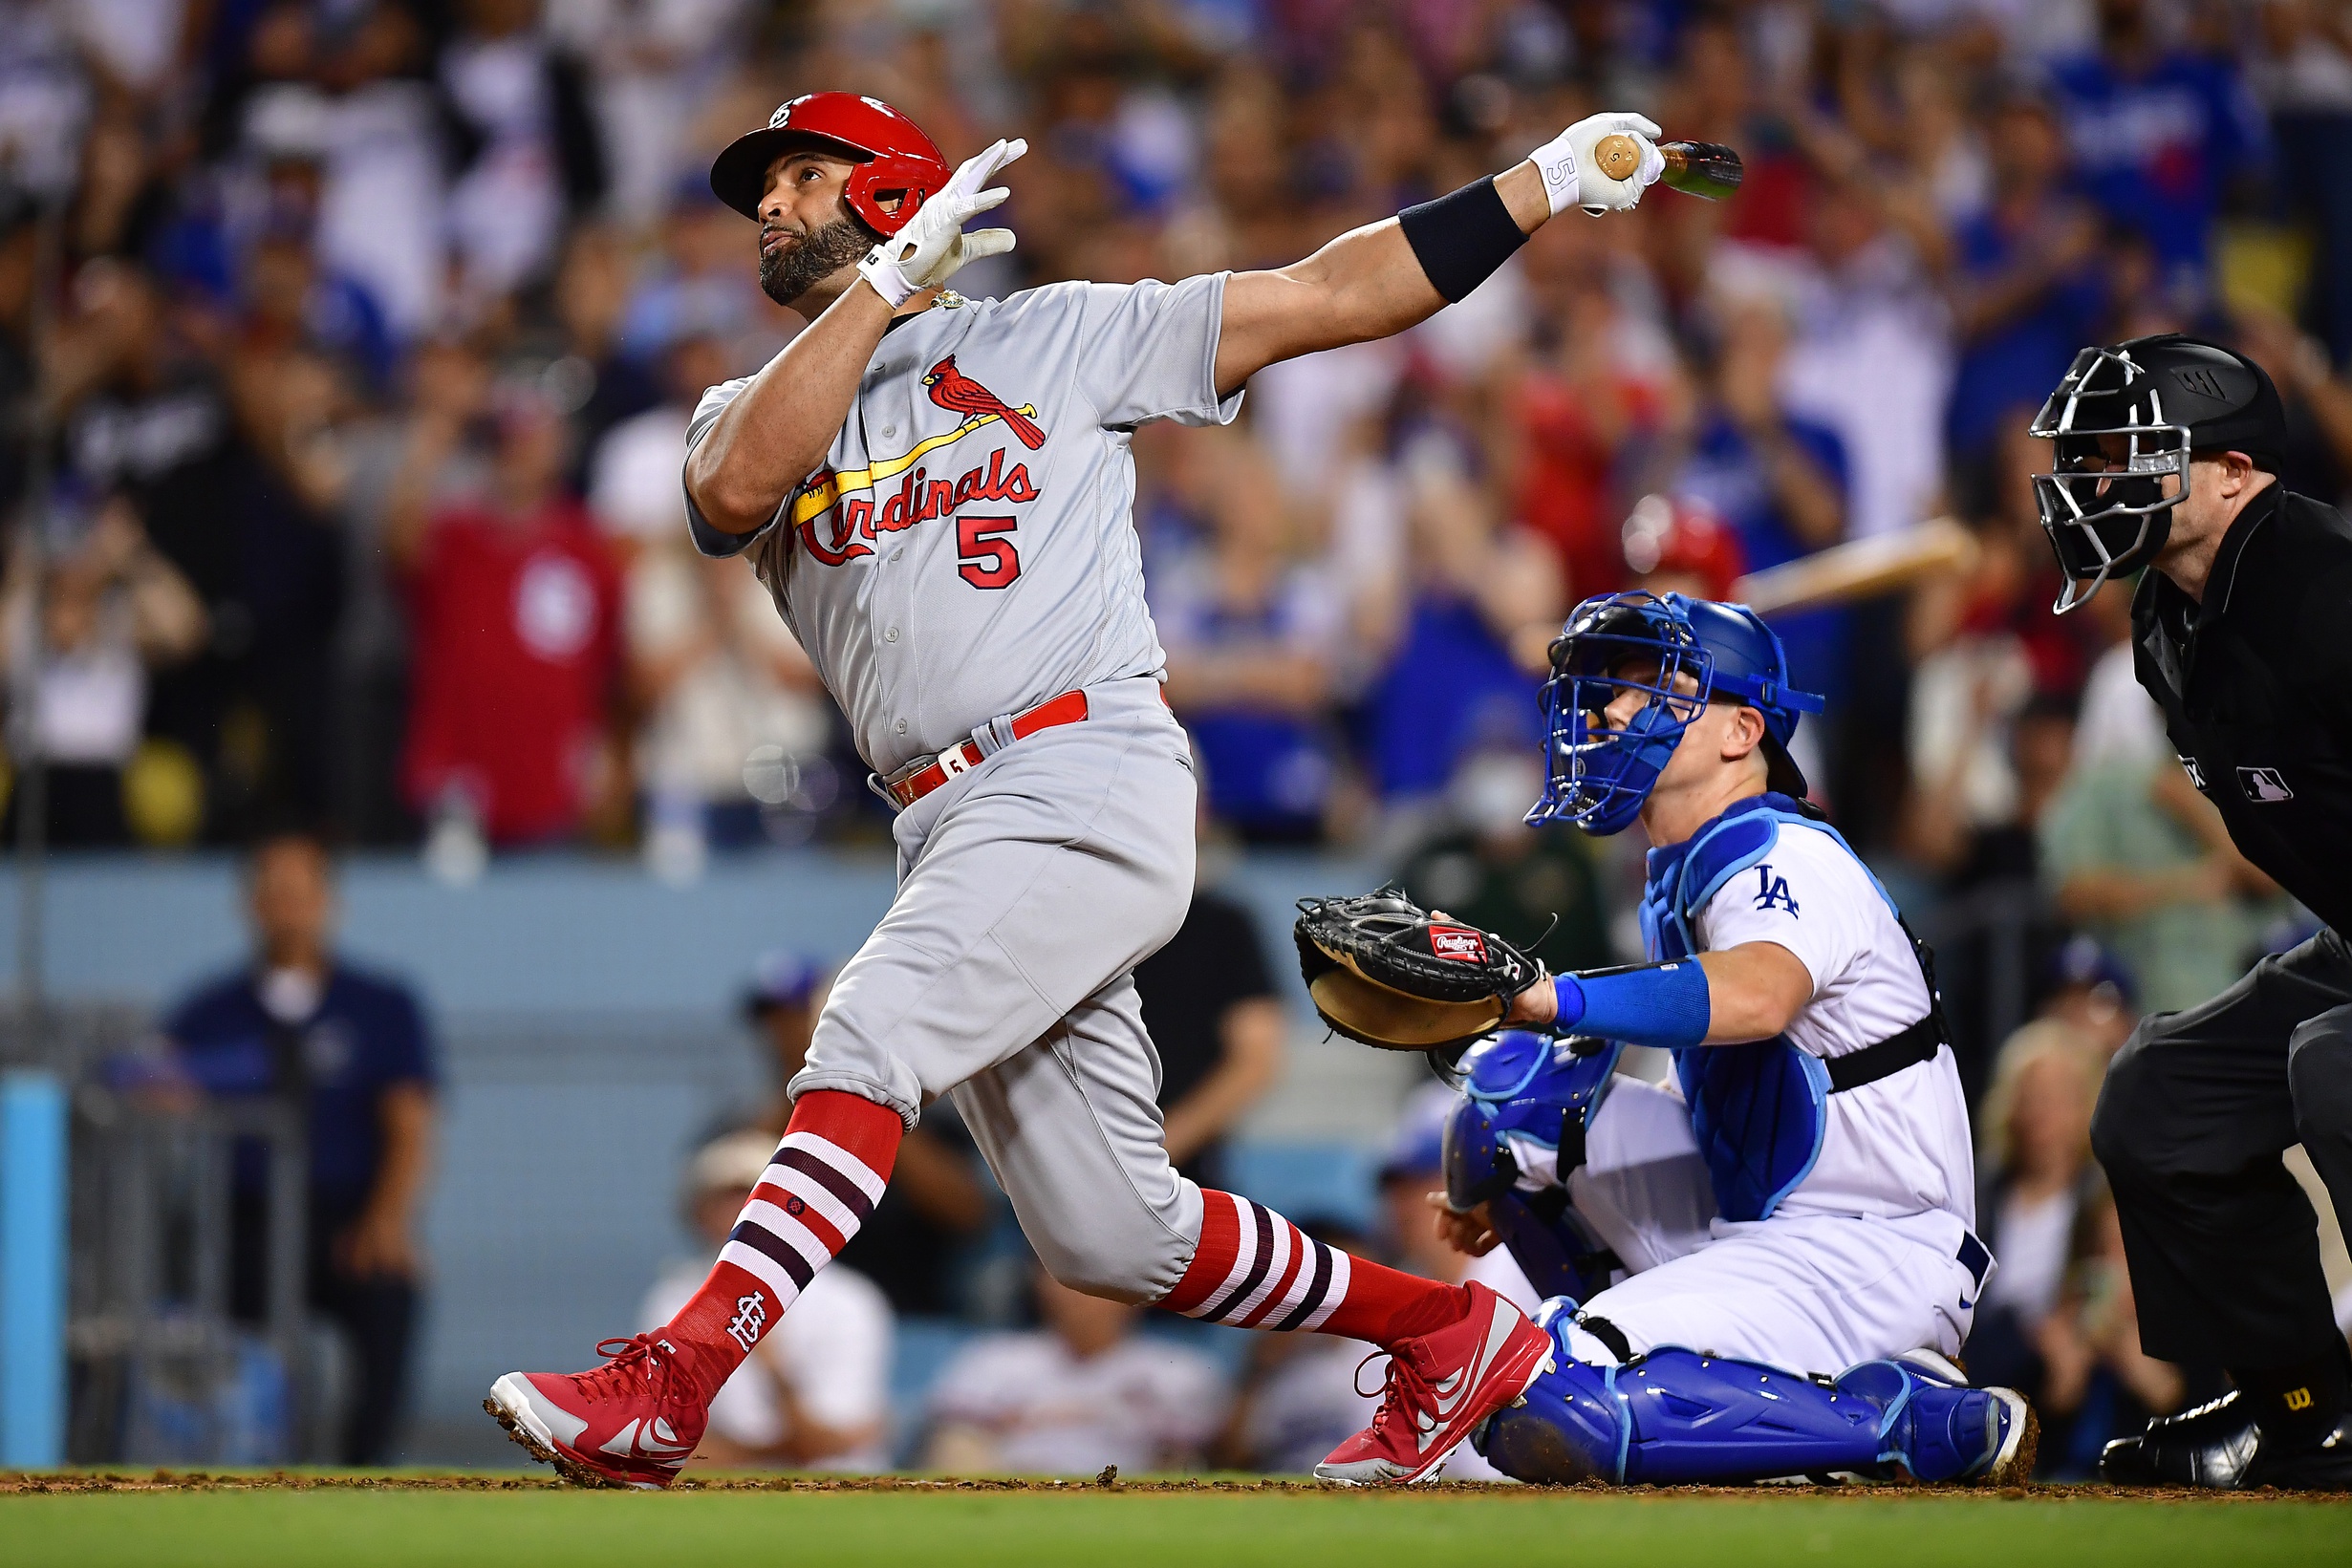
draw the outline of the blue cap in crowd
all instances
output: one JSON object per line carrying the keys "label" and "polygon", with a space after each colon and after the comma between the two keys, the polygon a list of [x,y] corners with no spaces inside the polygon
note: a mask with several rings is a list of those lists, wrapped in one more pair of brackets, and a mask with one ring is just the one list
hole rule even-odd
{"label": "blue cap in crowd", "polygon": [[1430,1083],[1417,1087],[1406,1101],[1377,1172],[1378,1180],[1383,1183],[1413,1177],[1441,1173],[1444,1168],[1443,1138],[1446,1124],[1461,1094],[1445,1084]]}
{"label": "blue cap in crowd", "polygon": [[811,957],[787,950],[777,950],[763,956],[755,966],[752,981],[744,995],[743,1007],[746,1015],[754,1018],[770,1009],[806,1007],[827,977],[826,967]]}
{"label": "blue cap in crowd", "polygon": [[2096,989],[2104,985],[2112,986],[2125,1007],[2136,1006],[2137,989],[2135,978],[2120,958],[2088,934],[2078,934],[2065,943],[2052,960],[2050,982],[2052,989]]}

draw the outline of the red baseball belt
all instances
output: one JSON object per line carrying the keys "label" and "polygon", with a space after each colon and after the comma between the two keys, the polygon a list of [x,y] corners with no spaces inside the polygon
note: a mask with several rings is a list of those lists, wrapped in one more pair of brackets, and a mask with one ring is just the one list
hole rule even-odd
{"label": "red baseball belt", "polygon": [[[901,778],[884,781],[882,788],[901,811],[953,778],[979,765],[986,756],[976,741],[967,740],[939,753],[931,763]],[[1048,728],[1083,721],[1089,717],[1088,698],[1083,690],[1072,690],[1012,717],[1010,723],[1012,739],[1018,741]]]}

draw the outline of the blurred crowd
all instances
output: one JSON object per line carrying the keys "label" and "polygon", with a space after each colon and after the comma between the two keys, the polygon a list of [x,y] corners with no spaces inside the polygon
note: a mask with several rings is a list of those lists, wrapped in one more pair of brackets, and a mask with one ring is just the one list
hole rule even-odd
{"label": "blurred crowd", "polygon": [[[2073,720],[2101,762],[2131,744],[2096,673],[2120,618],[2049,616],[2055,584],[2031,515],[2024,420],[2082,342],[2190,324],[2233,337],[2274,371],[2298,431],[2290,483],[2336,499],[2352,458],[2352,29],[2334,0],[0,0],[0,395],[16,407],[0,491],[14,523],[6,603],[19,748],[48,759],[57,843],[229,843],[290,821],[362,845],[425,844],[459,877],[499,848],[572,843],[642,850],[662,874],[691,878],[714,850],[873,833],[878,821],[831,703],[745,571],[694,559],[680,528],[680,432],[701,387],[762,363],[799,325],[756,290],[750,229],[707,192],[711,153],[797,91],[852,87],[900,104],[959,159],[1000,133],[1030,140],[1005,215],[1021,247],[968,278],[968,292],[1287,263],[1334,234],[1496,169],[1595,106],[1643,107],[1678,136],[1738,146],[1748,183],[1720,205],[1661,191],[1629,217],[1554,222],[1476,296],[1404,337],[1281,365],[1259,376],[1240,427],[1143,433],[1138,519],[1176,708],[1193,729],[1217,822],[1252,842],[1358,842],[1505,807],[1493,756],[1525,754],[1543,640],[1577,598],[1638,582],[1727,593],[1742,573],[1948,512],[1981,534],[1982,565],[1932,593],[1785,617],[1799,678],[1832,698],[1803,760],[1853,839],[1952,879],[2006,871],[2074,763]],[[36,530],[18,514],[34,469],[48,498]]]}

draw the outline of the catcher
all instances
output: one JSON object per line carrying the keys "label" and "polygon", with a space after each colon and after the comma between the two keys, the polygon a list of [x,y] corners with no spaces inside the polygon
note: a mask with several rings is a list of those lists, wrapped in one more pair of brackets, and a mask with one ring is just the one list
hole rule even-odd
{"label": "catcher", "polygon": [[[1867,869],[1814,807],[1787,747],[1800,718],[1822,699],[1788,688],[1780,639],[1745,607],[1636,592],[1587,599],[1550,650],[1548,783],[1529,818],[1612,835],[1639,818],[1651,843],[1642,917],[1650,965],[1552,977],[1500,937],[1423,913],[1397,894],[1304,904],[1298,941],[1316,1005],[1333,1027],[1375,1045],[1440,1051],[1468,1090],[1449,1128],[1441,1232],[1473,1256],[1505,1244],[1549,1300],[1538,1320],[1554,1341],[1556,1365],[1472,1437],[1494,1465],[1526,1481],[1715,1482],[1845,1474],[2006,1482],[2031,1471],[2036,1423],[2014,1391],[1970,1389],[1954,1363],[1993,1260],[1974,1233],[1974,1175],[1966,1106],[1932,984],[1931,958]],[[1670,1049],[1675,1071],[1663,1087],[1613,1073],[1626,1044]]]}

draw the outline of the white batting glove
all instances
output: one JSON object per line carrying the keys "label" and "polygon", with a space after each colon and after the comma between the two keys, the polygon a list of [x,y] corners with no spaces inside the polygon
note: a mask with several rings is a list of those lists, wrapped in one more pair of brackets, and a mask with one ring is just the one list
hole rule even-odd
{"label": "white batting glove", "polygon": [[[1529,156],[1541,171],[1552,214],[1557,215],[1574,204],[1594,215],[1612,210],[1628,210],[1637,205],[1643,190],[1662,177],[1666,162],[1654,144],[1663,133],[1655,123],[1635,113],[1604,113],[1582,119]],[[1639,165],[1630,179],[1616,180],[1604,173],[1595,162],[1594,148],[1604,138],[1620,134],[1632,136],[1642,148]]]}
{"label": "white batting glove", "polygon": [[990,228],[964,233],[961,226],[974,216],[1001,204],[1010,195],[1006,187],[982,188],[1001,169],[1026,153],[1025,140],[1000,140],[962,164],[939,193],[929,199],[900,231],[873,247],[858,268],[874,290],[895,309],[919,290],[941,286],[956,271],[973,260],[1012,250],[1016,238],[1008,228]]}

